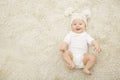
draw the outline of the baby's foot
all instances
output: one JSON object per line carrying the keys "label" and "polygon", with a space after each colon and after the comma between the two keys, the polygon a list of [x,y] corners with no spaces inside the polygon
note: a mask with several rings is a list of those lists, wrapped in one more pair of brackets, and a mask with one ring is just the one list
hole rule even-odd
{"label": "baby's foot", "polygon": [[75,65],[73,64],[69,65],[68,64],[68,68],[72,70],[73,69],[75,68]]}
{"label": "baby's foot", "polygon": [[91,75],[91,72],[87,69],[84,68],[83,71],[85,74],[90,75]]}

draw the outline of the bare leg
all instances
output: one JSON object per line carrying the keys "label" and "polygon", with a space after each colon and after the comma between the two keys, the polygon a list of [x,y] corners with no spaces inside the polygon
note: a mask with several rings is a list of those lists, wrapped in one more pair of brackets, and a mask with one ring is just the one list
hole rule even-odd
{"label": "bare leg", "polygon": [[90,69],[93,67],[96,61],[96,58],[94,54],[85,54],[83,61],[84,65],[85,63],[85,68],[83,70],[86,74],[91,75]]}
{"label": "bare leg", "polygon": [[72,59],[73,57],[70,51],[64,51],[66,52],[62,53],[62,55],[65,61],[69,66],[67,67],[70,69],[74,69],[75,67],[75,66]]}

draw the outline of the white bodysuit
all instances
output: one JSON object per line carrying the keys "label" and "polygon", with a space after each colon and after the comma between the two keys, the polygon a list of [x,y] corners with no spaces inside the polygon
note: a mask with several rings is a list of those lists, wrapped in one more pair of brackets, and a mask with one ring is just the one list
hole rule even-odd
{"label": "white bodysuit", "polygon": [[90,43],[94,40],[87,32],[77,33],[76,33],[72,31],[70,31],[64,39],[64,42],[68,43],[69,47],[68,46],[68,50],[72,52],[73,57],[73,61],[77,69],[78,68],[83,68],[84,67],[83,60],[83,56],[86,52],[87,54],[88,48],[88,44],[92,44]]}

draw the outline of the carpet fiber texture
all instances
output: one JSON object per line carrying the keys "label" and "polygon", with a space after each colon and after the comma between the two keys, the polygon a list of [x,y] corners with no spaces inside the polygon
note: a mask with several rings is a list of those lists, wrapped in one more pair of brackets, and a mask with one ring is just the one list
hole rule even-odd
{"label": "carpet fiber texture", "polygon": [[[0,0],[0,80],[120,80],[120,25],[120,0]],[[91,54],[92,53],[96,54],[97,58],[97,63],[93,69],[92,70],[93,74],[90,76],[85,75],[82,71],[83,70],[71,70],[67,69],[66,65],[61,56],[59,49],[64,37],[70,30],[70,18],[64,16],[64,12],[66,8],[71,7],[72,7],[77,10],[77,9],[81,10],[84,8],[90,8],[91,10],[91,14],[92,14],[88,24],[87,31],[88,33],[98,41],[101,46],[102,50],[101,54],[97,54],[90,46],[89,50]]]}

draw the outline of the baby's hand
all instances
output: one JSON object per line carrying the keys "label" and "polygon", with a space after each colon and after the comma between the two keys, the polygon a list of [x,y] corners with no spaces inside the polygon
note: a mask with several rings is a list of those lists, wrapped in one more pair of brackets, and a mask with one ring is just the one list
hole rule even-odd
{"label": "baby's hand", "polygon": [[94,40],[93,42],[92,40],[92,44],[97,52],[100,53],[101,51],[101,49],[98,43]]}
{"label": "baby's hand", "polygon": [[101,49],[99,45],[97,45],[96,44],[95,49],[99,54],[101,51]]}

